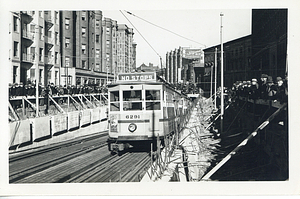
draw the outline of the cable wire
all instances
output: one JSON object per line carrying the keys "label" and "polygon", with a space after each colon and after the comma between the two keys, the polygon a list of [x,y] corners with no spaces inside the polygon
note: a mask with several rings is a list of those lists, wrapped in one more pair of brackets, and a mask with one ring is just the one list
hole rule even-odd
{"label": "cable wire", "polygon": [[146,39],[140,32],[132,23],[124,14],[121,10],[120,11],[122,14],[128,21],[136,30],[146,42],[158,56],[161,58],[161,57],[158,53]]}
{"label": "cable wire", "polygon": [[124,10],[126,12],[131,15],[136,17],[152,25],[162,29],[176,35],[180,37],[188,40],[199,44],[205,47],[206,47],[206,45],[190,39],[181,35],[178,34],[172,31],[157,25],[138,16],[137,16],[132,13],[128,11]]}

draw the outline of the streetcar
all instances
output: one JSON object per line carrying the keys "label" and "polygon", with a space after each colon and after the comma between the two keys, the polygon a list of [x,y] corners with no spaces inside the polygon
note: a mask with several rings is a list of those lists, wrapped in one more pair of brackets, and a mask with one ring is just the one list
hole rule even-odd
{"label": "streetcar", "polygon": [[153,72],[141,72],[139,73],[126,73],[118,75],[116,83],[108,85],[108,99],[109,103],[108,114],[109,129],[108,148],[112,153],[122,151],[129,148],[136,147],[148,147],[158,139],[159,139],[163,142],[166,136],[174,134],[176,125],[179,121],[186,113],[190,101],[187,96],[171,87]]}

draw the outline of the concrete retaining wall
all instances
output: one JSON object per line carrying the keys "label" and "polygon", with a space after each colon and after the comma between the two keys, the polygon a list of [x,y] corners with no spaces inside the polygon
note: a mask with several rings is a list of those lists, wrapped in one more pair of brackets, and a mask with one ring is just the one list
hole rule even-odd
{"label": "concrete retaining wall", "polygon": [[[94,109],[85,110],[81,112],[80,111],[70,112],[66,114],[61,114],[53,116],[48,116],[31,119],[24,120],[13,122],[9,124],[10,128],[10,139],[8,145],[10,147],[20,145],[24,143],[28,143],[35,146],[34,142],[39,141],[44,138],[52,138],[47,140],[53,140],[52,137],[57,135],[62,137],[60,134],[64,135],[64,137],[73,137],[82,136],[86,134],[94,133],[107,130],[107,121],[99,122],[106,118],[106,107],[98,107]],[[87,127],[82,127],[83,124]],[[77,130],[73,130],[77,128]]]}
{"label": "concrete retaining wall", "polygon": [[27,119],[27,120],[18,121],[16,122],[10,123],[10,137],[9,146],[19,145],[20,144],[32,141],[32,134],[30,124],[32,121]]}
{"label": "concrete retaining wall", "polygon": [[68,115],[68,130],[75,128],[78,128],[79,126],[79,116],[80,112],[79,111],[75,111],[73,112],[69,112]]}
{"label": "concrete retaining wall", "polygon": [[48,117],[39,117],[41,118],[37,118],[33,119],[33,137],[34,139],[32,140],[36,140],[47,136],[51,136],[50,125],[50,118]]}
{"label": "concrete retaining wall", "polygon": [[91,123],[91,110],[87,109],[88,110],[84,110],[80,112],[80,126],[86,125]]}

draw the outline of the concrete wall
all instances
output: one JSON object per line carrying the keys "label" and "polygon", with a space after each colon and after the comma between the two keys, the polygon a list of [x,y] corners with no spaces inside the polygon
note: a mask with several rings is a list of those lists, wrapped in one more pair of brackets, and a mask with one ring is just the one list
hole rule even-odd
{"label": "concrete wall", "polygon": [[[41,117],[37,118],[24,120],[13,122],[9,124],[10,128],[10,139],[8,145],[10,147],[27,144],[31,145],[31,147],[36,146],[41,144],[36,144],[36,142],[41,142],[41,140],[49,140],[43,143],[47,144],[89,134],[95,133],[107,130],[106,109],[108,108],[105,106],[103,107],[98,107],[94,109],[89,109],[82,111],[76,111],[58,115],[52,116]],[[61,138],[54,138],[59,137]]]}

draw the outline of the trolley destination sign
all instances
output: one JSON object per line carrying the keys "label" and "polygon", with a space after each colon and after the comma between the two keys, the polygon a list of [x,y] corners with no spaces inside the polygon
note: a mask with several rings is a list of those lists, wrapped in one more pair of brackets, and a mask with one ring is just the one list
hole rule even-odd
{"label": "trolley destination sign", "polygon": [[118,81],[121,82],[139,82],[152,81],[156,81],[156,73],[154,72],[144,72],[142,73],[127,73],[119,74],[118,77]]}

